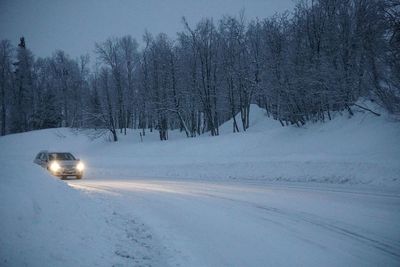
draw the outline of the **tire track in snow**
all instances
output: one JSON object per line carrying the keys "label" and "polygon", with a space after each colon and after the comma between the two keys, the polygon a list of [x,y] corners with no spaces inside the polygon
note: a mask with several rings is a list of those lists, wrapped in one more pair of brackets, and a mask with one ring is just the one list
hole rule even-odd
{"label": "tire track in snow", "polygon": [[[360,231],[351,228],[358,225],[346,225],[342,222],[330,221],[328,219],[309,213],[292,210],[287,210],[265,205],[255,202],[247,201],[205,192],[198,189],[182,187],[177,188],[175,184],[172,185],[173,191],[171,188],[162,186],[162,190],[153,184],[143,186],[143,185],[132,183],[136,185],[131,188],[122,188],[128,191],[134,190],[155,191],[162,193],[168,192],[171,193],[198,196],[203,196],[242,204],[269,214],[268,218],[262,218],[274,223],[273,217],[279,216],[284,219],[275,221],[282,227],[288,229],[293,228],[289,221],[298,223],[302,222],[307,224],[344,237],[348,239],[353,240],[363,245],[382,252],[388,255],[398,261],[400,260],[400,242],[380,238],[370,232]],[[115,188],[111,185],[97,184],[96,185],[90,184],[79,185],[75,184],[79,188],[84,190],[93,191],[117,195],[123,194],[119,186]],[[314,245],[321,246],[321,245],[300,235],[297,237],[305,241],[313,243]],[[387,196],[383,195],[382,197],[388,197],[392,198],[394,196]]]}
{"label": "tire track in snow", "polygon": [[308,213],[302,212],[288,211],[255,203],[249,201],[236,199],[222,196],[219,196],[207,193],[196,193],[199,195],[205,196],[207,197],[220,199],[233,202],[244,204],[271,214],[274,215],[279,215],[289,220],[297,222],[301,221],[318,227],[323,229],[352,239],[379,250],[399,260],[400,260],[400,246],[393,244],[389,241],[378,240],[370,235],[366,234],[358,233],[352,230],[348,229],[344,226],[340,226],[336,224],[333,224],[327,220],[315,215]]}

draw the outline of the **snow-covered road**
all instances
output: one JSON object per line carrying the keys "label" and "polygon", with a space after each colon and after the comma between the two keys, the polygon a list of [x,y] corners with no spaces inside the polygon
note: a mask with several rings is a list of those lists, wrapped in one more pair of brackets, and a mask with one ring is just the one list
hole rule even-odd
{"label": "snow-covered road", "polygon": [[87,191],[93,196],[125,216],[138,219],[144,223],[153,237],[153,242],[159,251],[150,254],[160,256],[151,263],[162,265],[181,266],[400,266],[400,196],[396,194],[386,194],[378,192],[342,190],[340,186],[320,188],[316,186],[307,187],[279,184],[256,184],[241,182],[217,182],[194,180],[113,179],[86,179],[78,181],[72,180],[67,181],[72,187]]}

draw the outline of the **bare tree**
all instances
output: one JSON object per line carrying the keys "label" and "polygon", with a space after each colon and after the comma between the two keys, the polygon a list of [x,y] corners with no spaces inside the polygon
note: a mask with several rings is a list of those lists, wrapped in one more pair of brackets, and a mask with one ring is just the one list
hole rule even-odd
{"label": "bare tree", "polygon": [[183,18],[183,22],[192,39],[192,44],[195,49],[196,53],[195,55],[199,58],[200,66],[199,64],[201,79],[200,85],[198,88],[199,97],[202,104],[204,112],[206,116],[207,128],[210,132],[212,136],[219,135],[219,121],[217,103],[217,71],[218,65],[217,56],[218,46],[217,33],[213,21],[210,19],[204,19],[199,23],[197,25],[195,30],[192,30],[188,24],[185,18]]}
{"label": "bare tree", "polygon": [[117,96],[118,124],[117,124],[122,134],[123,129],[126,128],[126,116],[124,99],[123,76],[122,74],[123,62],[120,43],[117,39],[107,39],[104,43],[100,44],[96,43],[95,50],[101,62],[108,66],[111,70],[112,75],[115,85]]}

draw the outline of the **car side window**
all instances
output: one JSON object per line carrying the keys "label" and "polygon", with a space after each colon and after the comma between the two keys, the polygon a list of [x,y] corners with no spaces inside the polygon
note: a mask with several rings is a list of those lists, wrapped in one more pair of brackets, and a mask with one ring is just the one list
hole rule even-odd
{"label": "car side window", "polygon": [[46,154],[44,153],[42,153],[41,158],[42,161],[45,161],[46,159]]}

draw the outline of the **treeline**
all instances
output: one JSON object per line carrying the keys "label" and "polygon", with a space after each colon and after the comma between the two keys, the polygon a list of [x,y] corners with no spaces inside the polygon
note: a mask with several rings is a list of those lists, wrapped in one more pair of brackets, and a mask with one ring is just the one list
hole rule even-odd
{"label": "treeline", "polygon": [[[174,40],[163,34],[153,36],[146,32],[143,37],[143,48],[139,49],[137,41],[130,36],[105,40],[95,45],[96,62],[95,67],[89,68],[89,56],[72,59],[62,51],[56,51],[51,57],[34,59],[23,38],[15,49],[8,40],[2,40],[0,46],[0,123],[1,135],[51,127],[71,127],[107,130],[116,142],[120,133],[125,133],[128,128],[142,129],[143,136],[148,131],[158,130],[161,140],[168,140],[168,130],[180,129],[190,138],[208,132],[212,135],[219,135],[219,125],[233,117],[232,132],[246,130],[249,126],[249,111],[251,102],[265,108],[268,115],[281,122],[282,126],[290,124],[302,125],[309,121],[323,121],[331,119],[331,112],[346,110],[351,113],[351,106],[361,97],[368,97],[377,101],[391,113],[400,114],[400,3],[395,0],[316,0],[299,2],[293,12],[281,14],[265,19],[247,20],[242,13],[238,17],[226,16],[216,23],[211,19],[203,19],[193,27],[183,18],[183,29]],[[240,114],[238,122],[235,114]]]}

